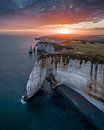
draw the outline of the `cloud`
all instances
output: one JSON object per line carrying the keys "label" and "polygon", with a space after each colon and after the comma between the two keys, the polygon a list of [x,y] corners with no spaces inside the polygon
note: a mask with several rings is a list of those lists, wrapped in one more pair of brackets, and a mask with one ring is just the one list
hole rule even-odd
{"label": "cloud", "polygon": [[17,18],[19,19],[23,18],[32,19],[34,22],[35,24],[35,21],[42,21],[41,24],[64,24],[74,24],[82,22],[89,22],[94,21],[92,22],[97,22],[103,19],[104,17],[104,0],[14,0],[0,0],[0,16],[2,16],[2,20],[6,15],[10,20],[10,18],[13,19]]}
{"label": "cloud", "polygon": [[96,28],[103,28],[104,26],[104,19],[100,21],[95,23],[93,22],[81,22],[77,24],[63,24],[49,25],[45,25],[43,26],[44,30],[46,27],[46,29],[48,28],[52,29],[50,28],[65,28],[69,29],[67,28],[72,29],[87,29],[91,28],[89,29]]}

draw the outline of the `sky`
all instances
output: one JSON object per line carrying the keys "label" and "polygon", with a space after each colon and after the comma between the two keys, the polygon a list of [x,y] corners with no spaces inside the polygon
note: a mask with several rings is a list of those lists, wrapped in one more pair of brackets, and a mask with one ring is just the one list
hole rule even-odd
{"label": "sky", "polygon": [[103,35],[104,33],[104,0],[0,0],[0,33],[34,33],[32,34],[39,33],[43,34],[45,33],[49,34],[56,33],[62,33],[60,32],[67,33],[76,33],[99,34]]}

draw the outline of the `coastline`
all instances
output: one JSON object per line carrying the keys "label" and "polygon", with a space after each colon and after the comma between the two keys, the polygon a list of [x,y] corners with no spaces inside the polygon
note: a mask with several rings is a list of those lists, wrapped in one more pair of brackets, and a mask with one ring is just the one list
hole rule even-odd
{"label": "coastline", "polygon": [[86,98],[71,88],[64,85],[61,86],[56,89],[57,92],[61,94],[67,98],[72,101],[72,102],[79,110],[80,111],[84,114],[86,118],[92,122],[98,129],[103,130],[104,126],[104,121],[103,123],[104,119],[104,113],[91,103],[86,99],[84,99]]}

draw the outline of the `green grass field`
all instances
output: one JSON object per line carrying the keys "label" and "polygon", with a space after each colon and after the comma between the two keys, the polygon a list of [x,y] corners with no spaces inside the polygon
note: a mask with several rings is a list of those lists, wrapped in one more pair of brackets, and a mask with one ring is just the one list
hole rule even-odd
{"label": "green grass field", "polygon": [[104,44],[71,44],[68,46],[74,47],[75,49],[75,47],[79,49],[77,50],[84,53],[84,54],[96,56],[97,55],[101,56],[99,55],[104,56]]}

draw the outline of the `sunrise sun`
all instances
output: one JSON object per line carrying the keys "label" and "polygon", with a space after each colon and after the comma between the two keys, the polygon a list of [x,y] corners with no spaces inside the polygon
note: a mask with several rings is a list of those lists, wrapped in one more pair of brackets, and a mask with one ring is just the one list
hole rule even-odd
{"label": "sunrise sun", "polygon": [[72,30],[65,28],[58,28],[60,29],[57,29],[56,28],[55,33],[62,34],[69,34],[73,32]]}

